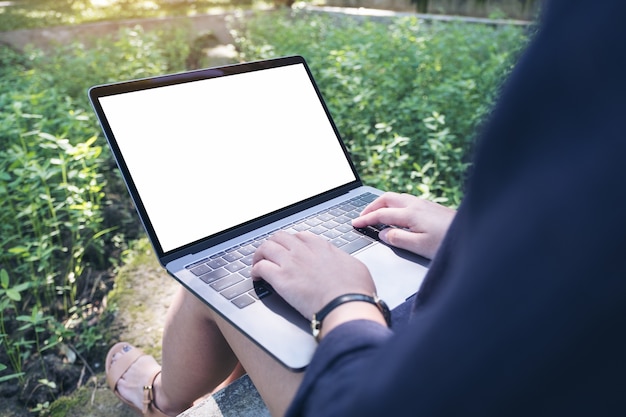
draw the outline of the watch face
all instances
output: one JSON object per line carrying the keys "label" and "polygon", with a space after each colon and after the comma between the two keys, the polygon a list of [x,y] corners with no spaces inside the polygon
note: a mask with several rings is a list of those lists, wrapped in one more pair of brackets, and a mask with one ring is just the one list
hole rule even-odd
{"label": "watch face", "polygon": [[313,337],[318,341],[319,337],[321,330],[321,321],[318,321],[316,318],[317,315],[314,315],[312,320],[311,323],[311,330]]}

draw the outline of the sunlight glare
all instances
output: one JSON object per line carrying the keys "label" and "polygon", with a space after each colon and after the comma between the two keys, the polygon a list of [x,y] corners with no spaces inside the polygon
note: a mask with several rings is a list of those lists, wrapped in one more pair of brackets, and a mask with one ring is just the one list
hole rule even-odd
{"label": "sunlight glare", "polygon": [[0,7],[7,7],[12,6],[14,2],[10,1],[0,1]]}
{"label": "sunlight glare", "polygon": [[117,1],[115,0],[90,0],[92,5],[95,7],[106,7],[110,6]]}

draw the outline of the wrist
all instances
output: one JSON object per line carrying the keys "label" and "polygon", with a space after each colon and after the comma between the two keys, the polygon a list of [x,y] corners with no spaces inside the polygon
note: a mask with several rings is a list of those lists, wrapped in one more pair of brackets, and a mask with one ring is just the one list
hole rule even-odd
{"label": "wrist", "polygon": [[319,341],[329,332],[336,327],[349,321],[364,319],[374,321],[390,327],[391,323],[390,314],[389,310],[386,304],[375,295],[373,297],[360,294],[345,294],[334,299],[317,313],[313,315],[311,325],[313,336]]}
{"label": "wrist", "polygon": [[340,306],[335,309],[324,319],[323,324],[318,337],[318,341],[320,341],[329,333],[334,329],[342,324],[356,320],[369,320],[387,326],[386,322],[380,310],[374,305],[363,302],[355,302]]}

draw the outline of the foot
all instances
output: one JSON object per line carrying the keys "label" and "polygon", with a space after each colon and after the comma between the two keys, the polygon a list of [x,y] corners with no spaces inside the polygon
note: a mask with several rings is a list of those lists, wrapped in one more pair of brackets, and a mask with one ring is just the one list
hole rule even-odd
{"label": "foot", "polygon": [[[147,415],[169,415],[174,416],[178,413],[169,414],[163,397],[159,397],[161,377],[161,367],[152,356],[146,355],[138,349],[126,343],[113,346],[107,359],[107,377],[109,384],[118,397],[137,411]],[[116,369],[116,364],[123,368]],[[118,377],[117,381],[111,379]]]}

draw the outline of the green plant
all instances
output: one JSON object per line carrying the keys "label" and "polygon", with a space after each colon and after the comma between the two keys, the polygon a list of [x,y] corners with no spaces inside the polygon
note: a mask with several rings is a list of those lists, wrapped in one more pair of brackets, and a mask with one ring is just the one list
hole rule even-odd
{"label": "green plant", "polygon": [[480,126],[488,116],[501,84],[525,45],[527,36],[522,28],[511,26],[496,27],[461,23],[426,23],[415,18],[397,18],[380,21],[360,18],[341,18],[295,10],[287,12],[259,15],[240,24],[241,29],[235,31],[237,43],[243,57],[249,60],[293,54],[305,55],[341,133],[364,180],[372,185],[387,189],[418,194],[454,206],[460,203],[468,156]]}
{"label": "green plant", "polygon": [[[25,282],[14,285],[11,285],[9,274],[5,269],[0,269],[0,341],[9,360],[11,368],[14,372],[0,377],[0,382],[16,378],[21,380],[23,376],[22,365],[24,359],[21,344],[13,339],[7,328],[7,320],[5,320],[5,314],[12,310],[17,312],[17,303],[22,300],[22,292],[26,291],[30,286],[30,282]],[[0,373],[8,369],[8,365],[0,363]]]}
{"label": "green plant", "polygon": [[105,208],[111,204],[105,194],[110,184],[119,180],[88,102],[86,92],[90,85],[184,69],[188,48],[175,52],[175,43],[185,44],[189,34],[184,30],[145,33],[137,28],[121,31],[117,36],[98,40],[91,50],[79,44],[60,47],[48,55],[33,49],[23,56],[5,47],[0,47],[0,133],[4,145],[0,149],[0,199],[3,203],[0,219],[0,349],[8,360],[0,366],[0,380],[22,378],[24,364],[62,342],[87,354],[103,341],[99,334],[84,324],[94,309],[94,294],[104,290],[98,277],[115,263],[115,253],[124,250],[123,224],[106,219]]}
{"label": "green plant", "polygon": [[[100,333],[85,324],[92,306],[99,271],[110,268],[126,247],[125,220],[107,220],[104,209],[113,207],[113,196],[125,194],[85,95],[90,85],[186,69],[190,54],[196,54],[201,45],[188,44],[193,38],[183,29],[147,33],[137,27],[110,38],[95,40],[90,48],[78,43],[58,48],[48,55],[34,49],[22,55],[0,45],[0,180],[0,200],[5,204],[0,214],[0,348],[6,353],[7,363],[0,363],[0,381],[22,378],[24,364],[54,346],[67,345],[82,358],[104,342]],[[364,181],[382,188],[419,194],[455,206],[462,198],[462,182],[476,130],[487,116],[499,86],[526,40],[521,29],[454,24],[427,25],[417,19],[395,19],[388,23],[347,19],[288,11],[261,15],[245,22],[235,34],[242,59],[256,59],[296,53],[306,56]]]}
{"label": "green plant", "polygon": [[91,351],[97,344],[103,341],[104,337],[99,328],[95,327],[88,327],[83,329],[81,333],[80,344],[76,347],[81,350],[87,352]]}

